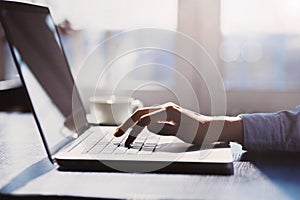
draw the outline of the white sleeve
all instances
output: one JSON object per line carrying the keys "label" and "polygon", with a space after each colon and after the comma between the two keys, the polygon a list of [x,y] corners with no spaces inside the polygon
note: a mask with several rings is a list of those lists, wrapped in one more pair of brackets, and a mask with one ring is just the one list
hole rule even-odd
{"label": "white sleeve", "polygon": [[244,148],[249,151],[281,151],[300,152],[300,105],[294,109],[287,111],[287,110],[274,113],[265,113],[245,114],[239,115],[243,118],[244,134]]}

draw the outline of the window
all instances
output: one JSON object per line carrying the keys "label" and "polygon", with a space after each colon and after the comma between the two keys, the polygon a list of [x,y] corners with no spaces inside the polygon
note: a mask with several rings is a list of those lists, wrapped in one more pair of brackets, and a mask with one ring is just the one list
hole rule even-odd
{"label": "window", "polygon": [[224,83],[227,90],[228,104],[229,113],[252,112],[270,112],[282,109],[289,109],[299,104],[300,94],[300,82],[298,77],[300,73],[300,61],[299,57],[300,49],[300,29],[298,22],[300,19],[300,2],[296,0],[289,0],[285,1],[277,0],[221,0],[220,5],[220,46],[219,50],[220,58],[220,69],[223,75]]}
{"label": "window", "polygon": [[[140,87],[144,82],[160,83],[171,87],[174,82],[172,75],[161,71],[157,71],[159,65],[175,67],[173,56],[160,51],[148,49],[131,52],[118,58],[110,67],[113,71],[105,71],[111,56],[117,51],[128,44],[137,46],[142,38],[137,37],[123,40],[114,46],[109,43],[110,39],[118,36],[132,30],[143,28],[156,28],[161,29],[176,30],[177,26],[177,1],[171,0],[160,1],[144,0],[139,0],[119,1],[115,0],[107,1],[92,0],[87,2],[82,0],[67,0],[55,2],[49,1],[54,18],[61,28],[62,38],[66,53],[79,86],[84,100],[87,101],[90,96],[94,95],[95,89],[97,94],[110,94],[115,88],[116,82],[123,81],[118,87],[127,95],[131,95],[132,90],[150,90],[159,90],[163,89],[157,84],[149,85]],[[174,43],[166,41],[166,45],[173,49]],[[103,84],[97,85],[101,74],[101,80],[105,80]],[[146,105],[154,103],[154,100],[148,103],[144,101]],[[104,75],[98,72],[103,71]],[[89,102],[84,102],[87,106]]]}
{"label": "window", "polygon": [[289,0],[285,1],[277,0],[221,0],[221,36],[220,55],[222,63],[222,69],[224,77],[224,81],[227,89],[240,90],[264,90],[287,91],[300,89],[300,82],[298,77],[300,73],[300,59],[299,55],[300,51],[300,28],[298,24],[300,17],[300,2],[296,0]]}
{"label": "window", "polygon": [[[34,3],[48,6],[56,23],[58,24],[67,58],[70,64],[72,72],[78,85],[85,104],[87,107],[89,97],[94,95],[95,89],[101,94],[111,93],[116,80],[123,78],[125,73],[127,75],[122,88],[129,96],[132,88],[139,90],[154,90],[158,89],[158,92],[164,94],[159,84],[155,84],[137,88],[136,86],[141,85],[146,81],[154,83],[160,83],[171,87],[174,83],[174,79],[172,75],[163,71],[157,72],[157,68],[161,65],[175,67],[173,56],[160,51],[148,49],[137,51],[121,57],[113,64],[114,72],[104,73],[105,84],[98,87],[97,82],[99,71],[103,71],[108,63],[106,62],[110,56],[112,51],[117,51],[120,47],[125,46],[129,43],[133,44],[138,43],[141,38],[137,37],[130,40],[120,42],[118,47],[110,46],[106,41],[110,38],[128,31],[143,28],[154,28],[171,30],[175,31],[177,27],[177,20],[178,6],[176,0],[130,0],[126,1],[112,0],[91,0],[87,1],[81,0],[65,0],[61,1],[41,0],[21,0],[19,1]],[[169,42],[164,45],[173,48],[173,42]],[[144,101],[145,105],[155,103],[154,99],[148,103]],[[138,70],[134,70],[139,66],[144,66]],[[96,56],[89,56],[96,53]]]}
{"label": "window", "polygon": [[[228,114],[235,114],[247,112],[268,112],[291,108],[299,104],[300,94],[300,82],[298,78],[300,61],[300,27],[297,23],[300,19],[300,2],[296,0],[166,0],[130,0],[126,1],[110,0],[88,0],[68,0],[60,1],[39,0],[35,1],[50,6],[54,18],[59,25],[66,53],[75,77],[83,77],[77,79],[85,101],[94,94],[96,88],[102,94],[109,93],[114,87],[115,82],[120,79],[125,80],[121,85],[124,91],[133,89],[143,93],[141,99],[148,105],[170,101],[176,101],[176,92],[184,94],[184,88],[175,73],[158,69],[165,66],[183,71],[186,79],[191,82],[191,86],[194,90],[201,108],[201,113],[210,114],[210,97],[205,84],[195,78],[194,73],[185,69],[184,63],[175,56],[169,53],[148,49],[144,49],[126,54],[113,63],[115,69],[113,73],[105,73],[105,85],[96,86],[98,76],[95,72],[103,70],[112,51],[128,44],[137,44],[141,38],[137,37],[133,39],[120,42],[118,47],[104,44],[106,40],[125,31],[148,27],[152,27],[178,31],[189,36],[202,45],[217,64],[222,75],[226,91]],[[176,40],[174,37],[174,43],[169,41],[166,45],[171,49],[176,47]],[[96,56],[90,57],[91,53],[96,48]],[[82,71],[83,64],[88,66],[86,71]],[[144,87],[145,82],[150,83],[150,87]],[[182,106],[191,105],[189,101]],[[137,70],[137,66],[145,67]],[[208,65],[204,61],[203,66]],[[190,97],[187,93],[184,97]]]}
{"label": "window", "polygon": [[[218,65],[223,78],[226,91],[227,107],[227,114],[235,115],[240,113],[265,112],[270,112],[277,111],[281,109],[290,109],[299,104],[300,94],[300,83],[297,79],[300,61],[297,55],[299,51],[299,29],[298,25],[300,9],[298,1],[294,0],[281,1],[265,0],[179,0],[179,5],[178,30],[190,36],[202,45],[208,52]],[[197,93],[201,109],[206,114],[210,114],[210,100],[205,84],[200,84],[195,81],[193,86],[198,88]]]}

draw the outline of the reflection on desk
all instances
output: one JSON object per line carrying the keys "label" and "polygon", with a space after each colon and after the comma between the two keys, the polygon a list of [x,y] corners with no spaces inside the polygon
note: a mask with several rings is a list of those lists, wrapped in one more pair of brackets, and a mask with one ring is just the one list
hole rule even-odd
{"label": "reflection on desk", "polygon": [[71,197],[100,197],[107,198],[176,199],[297,199],[300,195],[300,161],[297,155],[281,154],[279,160],[274,153],[272,157],[268,154],[244,154],[240,160],[241,148],[236,144],[232,144],[232,149],[236,160],[234,163],[235,174],[230,176],[206,175],[164,174],[147,173],[149,174],[113,173],[67,172],[58,171],[47,158],[38,132],[31,114],[5,113],[0,113],[0,193],[13,196],[10,197],[20,197],[14,195],[45,195],[52,198]]}

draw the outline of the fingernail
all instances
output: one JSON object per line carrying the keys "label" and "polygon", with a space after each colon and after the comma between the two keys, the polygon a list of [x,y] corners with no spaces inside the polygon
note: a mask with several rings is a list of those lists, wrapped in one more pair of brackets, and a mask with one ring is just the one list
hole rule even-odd
{"label": "fingernail", "polygon": [[123,132],[122,130],[118,128],[118,130],[117,128],[114,134],[114,136],[119,137],[123,135],[124,134],[124,130]]}

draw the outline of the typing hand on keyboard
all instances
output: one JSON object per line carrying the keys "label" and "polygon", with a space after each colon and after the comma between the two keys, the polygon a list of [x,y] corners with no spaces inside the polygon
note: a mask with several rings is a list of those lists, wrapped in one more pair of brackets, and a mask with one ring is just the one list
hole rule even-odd
{"label": "typing hand on keyboard", "polygon": [[209,122],[211,118],[194,112],[183,108],[173,103],[167,103],[160,106],[148,107],[143,108],[139,109],[132,114],[120,127],[118,127],[114,134],[115,137],[121,137],[127,131],[131,129],[130,133],[125,142],[125,146],[128,147],[134,145],[134,141],[144,128],[146,127],[152,132],[159,135],[168,136],[176,136],[184,141],[188,143],[202,144],[206,133],[209,126]]}

